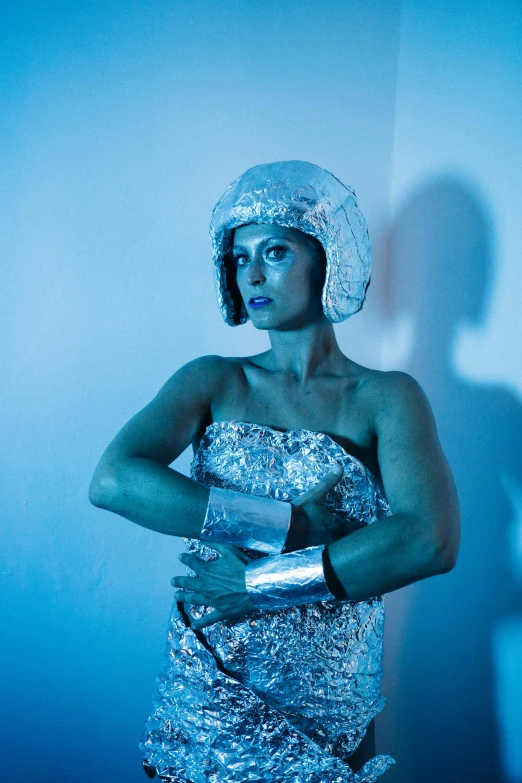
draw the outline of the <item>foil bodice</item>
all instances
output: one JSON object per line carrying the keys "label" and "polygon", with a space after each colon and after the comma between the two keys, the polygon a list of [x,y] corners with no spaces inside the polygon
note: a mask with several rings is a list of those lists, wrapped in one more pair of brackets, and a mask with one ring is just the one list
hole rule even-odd
{"label": "foil bodice", "polygon": [[[388,755],[376,756],[357,774],[345,763],[360,743],[372,718],[384,708],[385,698],[380,694],[385,612],[383,595],[359,602],[332,600],[272,611],[259,611],[240,621],[221,621],[198,632],[189,629],[185,610],[195,619],[211,611],[213,607],[174,605],[162,674],[159,678],[154,712],[148,722],[141,745],[149,763],[165,772],[165,780],[221,783],[232,782],[280,783],[290,779],[305,783],[371,783],[395,761]],[[344,476],[324,500],[337,515],[367,525],[391,512],[372,473],[326,434],[304,430],[282,432],[266,426],[238,421],[213,422],[206,430],[191,465],[191,477],[203,484],[289,501],[310,488],[338,462],[343,466]],[[198,539],[184,539],[190,551],[209,561],[220,555]],[[264,557],[264,553],[249,551],[251,558]],[[183,765],[186,777],[180,775],[178,765]],[[253,764],[257,772],[249,775]]]}
{"label": "foil bodice", "polygon": [[341,480],[326,497],[326,505],[338,515],[358,521],[363,525],[389,513],[389,506],[371,472],[358,460],[347,452],[328,435],[304,429],[280,431],[265,425],[236,421],[213,422],[207,427],[191,465],[191,477],[208,486],[216,486],[285,501],[291,501],[311,487],[328,473],[337,462],[343,466],[344,474]]}

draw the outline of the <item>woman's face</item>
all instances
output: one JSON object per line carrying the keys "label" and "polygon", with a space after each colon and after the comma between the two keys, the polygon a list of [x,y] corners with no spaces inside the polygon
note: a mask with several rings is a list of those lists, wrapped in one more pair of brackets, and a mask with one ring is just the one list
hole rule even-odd
{"label": "woman's face", "polygon": [[249,224],[235,229],[231,254],[236,274],[236,282],[254,327],[262,329],[287,329],[296,328],[325,317],[322,309],[321,296],[325,271],[325,255],[318,241],[297,229],[284,227],[276,224]]}

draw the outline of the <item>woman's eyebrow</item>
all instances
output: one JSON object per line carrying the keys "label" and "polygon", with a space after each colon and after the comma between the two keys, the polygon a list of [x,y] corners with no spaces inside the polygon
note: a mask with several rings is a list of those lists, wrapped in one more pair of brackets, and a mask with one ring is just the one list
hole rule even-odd
{"label": "woman's eyebrow", "polygon": [[[274,240],[278,241],[282,241],[292,243],[293,240],[285,237],[277,236],[272,236],[265,239],[261,241],[260,246],[263,247],[270,242]],[[239,244],[234,243],[232,249],[233,250],[249,250],[246,246]]]}

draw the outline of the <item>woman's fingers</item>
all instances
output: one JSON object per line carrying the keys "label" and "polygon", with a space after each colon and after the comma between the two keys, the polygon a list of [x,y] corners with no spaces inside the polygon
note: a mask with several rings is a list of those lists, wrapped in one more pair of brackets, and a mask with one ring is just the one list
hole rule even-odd
{"label": "woman's fingers", "polygon": [[328,493],[339,482],[343,475],[344,471],[343,467],[338,462],[328,474],[317,482],[314,486],[293,500],[292,505],[300,507],[310,502],[320,502]]}
{"label": "woman's fingers", "polygon": [[196,576],[176,576],[171,579],[172,586],[183,588],[175,593],[176,600],[184,603],[211,607],[213,611],[190,626],[194,628],[206,627],[226,618],[234,618],[256,610],[245,590],[245,565],[252,559],[236,547],[218,543],[208,548],[215,550],[219,557],[208,561],[191,553],[183,553],[178,556],[181,561],[196,572]]}
{"label": "woman's fingers", "polygon": [[203,628],[207,627],[224,618],[224,615],[218,610],[213,610],[213,611],[201,618],[196,620],[192,620],[190,628],[194,630],[199,630]]}
{"label": "woman's fingers", "polygon": [[178,558],[182,563],[192,569],[198,575],[203,572],[208,563],[209,562],[194,554],[184,552],[179,555]]}
{"label": "woman's fingers", "polygon": [[171,583],[172,586],[189,590],[196,592],[198,592],[198,588],[202,580],[192,577],[177,576],[172,578]]}
{"label": "woman's fingers", "polygon": [[198,593],[184,590],[182,591],[176,591],[174,595],[176,601],[193,605],[197,605],[206,606],[210,605],[208,599]]}
{"label": "woman's fingers", "polygon": [[200,579],[191,577],[176,576],[171,579],[171,585],[183,589],[176,591],[174,595],[176,600],[185,603],[201,605],[209,605],[209,598],[200,592],[203,586]]}

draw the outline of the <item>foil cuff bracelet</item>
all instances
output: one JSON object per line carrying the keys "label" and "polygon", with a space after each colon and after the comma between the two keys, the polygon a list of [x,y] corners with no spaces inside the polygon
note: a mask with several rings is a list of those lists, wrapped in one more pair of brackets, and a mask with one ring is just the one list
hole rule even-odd
{"label": "foil cuff bracelet", "polygon": [[277,610],[302,604],[307,604],[336,599],[327,586],[323,570],[322,553],[325,545],[320,545],[276,556],[257,559],[248,563],[246,567],[246,590],[257,609],[264,610]]}
{"label": "foil cuff bracelet", "polygon": [[256,550],[270,554],[279,554],[283,551],[289,528],[292,509],[291,503],[211,486],[206,515],[199,538],[204,541],[214,541],[247,549]]}

